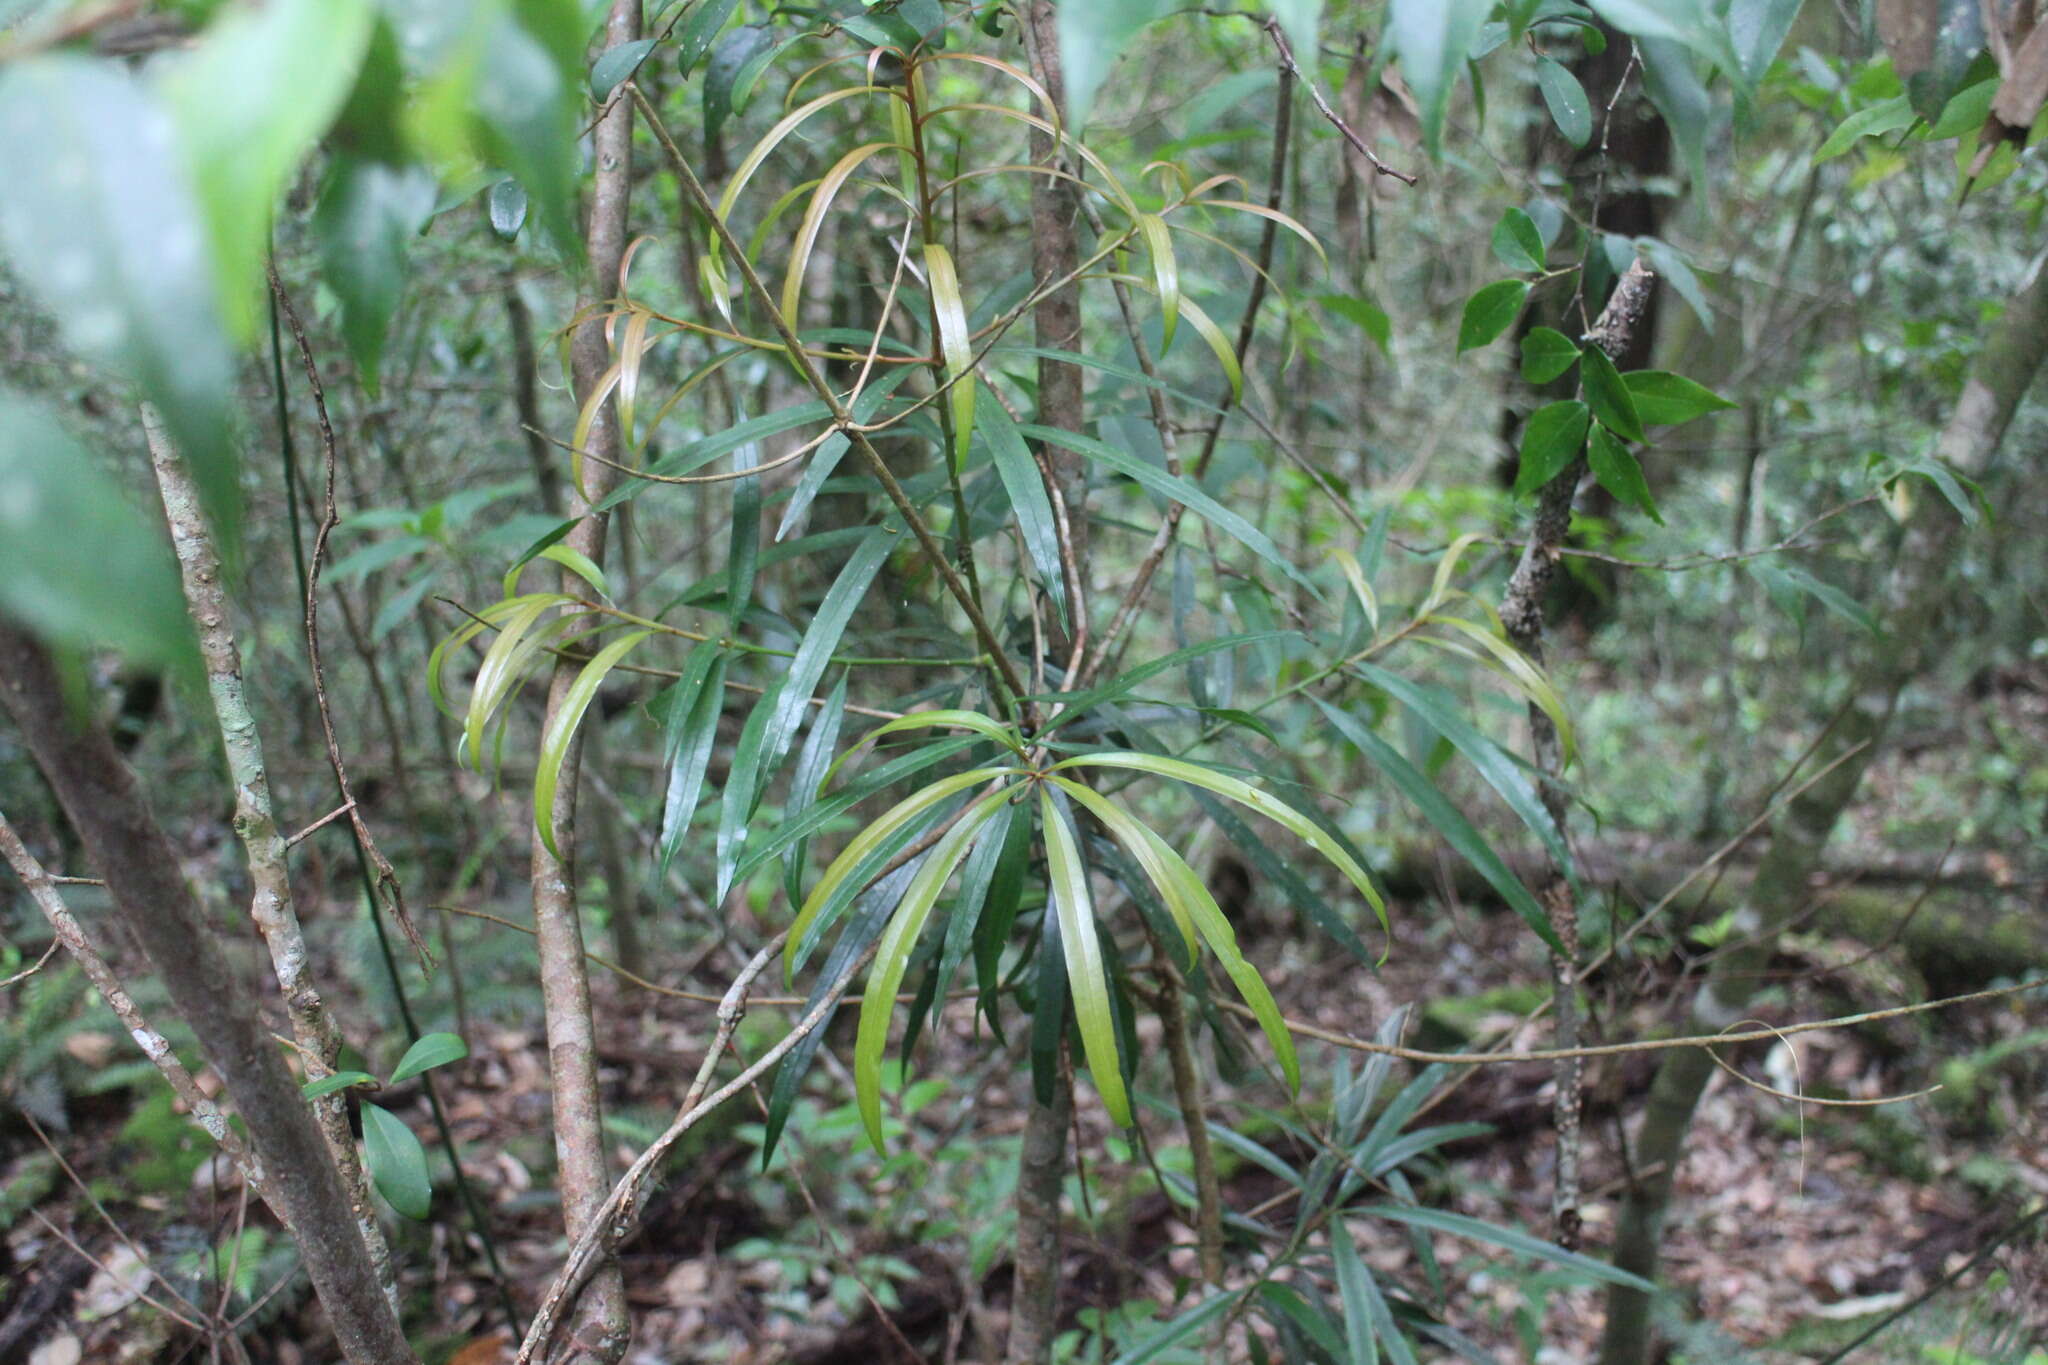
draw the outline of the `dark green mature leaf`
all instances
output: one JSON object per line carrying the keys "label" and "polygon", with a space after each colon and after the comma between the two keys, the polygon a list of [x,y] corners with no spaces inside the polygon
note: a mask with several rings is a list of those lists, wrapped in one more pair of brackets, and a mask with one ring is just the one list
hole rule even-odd
{"label": "dark green mature leaf", "polygon": [[510,240],[516,237],[527,217],[530,199],[526,191],[517,180],[508,177],[492,184],[487,197],[487,211],[493,230],[502,238]]}
{"label": "dark green mature leaf", "polygon": [[259,8],[232,8],[165,71],[161,85],[205,222],[222,316],[232,338],[247,343],[257,330],[272,208],[302,160],[344,106],[371,38],[374,12],[368,0],[275,0]]}
{"label": "dark green mature leaf", "polygon": [[1185,1313],[1176,1317],[1145,1336],[1116,1358],[1110,1365],[1142,1365],[1157,1358],[1178,1343],[1193,1335],[1234,1307],[1247,1291],[1243,1290],[1217,1290]]}
{"label": "dark green mature leaf", "polygon": [[1659,1292],[1655,1286],[1639,1277],[1589,1257],[1572,1252],[1512,1228],[1489,1223],[1473,1217],[1430,1208],[1382,1203],[1359,1208],[1359,1213],[1492,1245],[1578,1272],[1598,1282],[1613,1284],[1651,1294]]}
{"label": "dark green mature leaf", "polygon": [[1623,442],[1603,425],[1595,424],[1587,448],[1588,464],[1597,481],[1620,499],[1639,508],[1660,525],[1664,523],[1647,486],[1639,463]]}
{"label": "dark green mature leaf", "polygon": [[1067,608],[1065,582],[1059,555],[1059,542],[1052,508],[1040,471],[1016,425],[999,402],[982,403],[977,427],[1014,513],[1028,553],[1042,585],[1052,599],[1064,628]]}
{"label": "dark green mature leaf", "polygon": [[1320,600],[1322,591],[1261,531],[1241,515],[1225,507],[1192,483],[1101,441],[1061,429],[1026,423],[1018,428],[1026,436],[1070,449],[1105,465],[1163,497],[1180,502],[1241,543]]}
{"label": "dark green mature leaf", "polygon": [[1360,720],[1317,698],[1317,705],[1340,734],[1361,750],[1370,762],[1387,776],[1459,855],[1465,858],[1551,948],[1562,950],[1543,908],[1472,825],[1419,770]]}
{"label": "dark green mature leaf", "polygon": [[51,312],[65,341],[84,358],[123,370],[158,407],[174,441],[193,472],[222,548],[232,560],[237,538],[239,500],[228,416],[235,364],[221,318],[205,222],[175,163],[176,131],[167,112],[119,67],[66,54],[10,61],[0,75],[0,242],[14,261],[14,277]]}
{"label": "dark green mature leaf", "polygon": [[1567,469],[1583,448],[1591,418],[1587,404],[1578,400],[1560,400],[1540,408],[1526,420],[1522,433],[1519,470],[1513,490],[1516,496],[1524,496],[1541,488]]}
{"label": "dark green mature leaf", "polygon": [[1550,327],[1539,326],[1532,329],[1520,342],[1521,374],[1524,380],[1534,384],[1547,383],[1561,376],[1578,360],[1580,348],[1562,333]]}
{"label": "dark green mature leaf", "polygon": [[880,527],[872,530],[848,560],[815,612],[784,678],[760,754],[764,781],[779,765],[809,709],[809,705],[856,608],[899,537]]}
{"label": "dark green mature leaf", "polygon": [[664,753],[669,770],[657,848],[659,869],[665,876],[694,814],[715,742],[718,721],[723,712],[724,680],[728,659],[726,653],[712,642],[696,645],[683,665],[681,677],[665,691],[655,708],[664,718]]}
{"label": "dark green mature leaf", "polygon": [[1396,698],[1463,754],[1484,779],[1541,842],[1555,864],[1571,876],[1572,859],[1562,837],[1522,768],[1500,747],[1449,704],[1450,698],[1376,665],[1361,661],[1351,667],[1358,676]]}
{"label": "dark green mature leaf", "polygon": [[167,667],[196,676],[197,657],[176,573],[159,531],[133,507],[100,465],[43,410],[0,390],[0,608],[53,644],[75,648],[114,647],[140,664]]}
{"label": "dark green mature leaf", "polygon": [[1645,439],[1641,419],[1630,390],[1604,351],[1595,345],[1585,349],[1581,358],[1581,375],[1584,397],[1594,417],[1610,430],[1630,441],[1640,442]]}
{"label": "dark green mature leaf", "polygon": [[752,708],[735,745],[721,797],[719,821],[715,838],[715,885],[714,904],[722,903],[735,879],[740,858],[750,838],[749,824],[768,774],[763,773],[761,758],[766,734],[781,691],[781,679],[776,680]]}
{"label": "dark green mature leaf", "polygon": [[678,37],[678,62],[680,73],[685,78],[710,49],[712,42],[737,8],[738,0],[698,0]]}
{"label": "dark green mature leaf", "polygon": [[1539,89],[1546,106],[1562,135],[1576,147],[1584,147],[1592,136],[1593,123],[1590,99],[1579,80],[1567,67],[1548,57],[1540,57],[1537,72]]}
{"label": "dark green mature leaf", "polygon": [[308,1100],[318,1099],[345,1089],[363,1085],[374,1086],[378,1084],[376,1077],[366,1072],[351,1070],[333,1073],[324,1077],[304,1083],[301,1088],[302,1097]]}
{"label": "dark green mature leaf", "polygon": [[742,25],[719,38],[706,67],[702,98],[707,142],[714,140],[736,107],[743,107],[747,88],[741,84],[751,63],[773,50],[776,44],[772,31],[763,25]]}
{"label": "dark green mature leaf", "polygon": [[1343,1308],[1346,1355],[1350,1365],[1378,1365],[1380,1336],[1369,1301],[1373,1293],[1371,1277],[1356,1249],[1341,1213],[1328,1224],[1328,1236],[1338,1289]]}
{"label": "dark green mature leaf", "polygon": [[1434,159],[1440,152],[1441,134],[1453,90],[1492,7],[1491,0],[1391,0],[1384,37],[1420,109],[1425,147]]}
{"label": "dark green mature leaf", "polygon": [[1318,302],[1330,311],[1360,327],[1385,354],[1388,350],[1391,336],[1390,321],[1385,311],[1370,299],[1348,295],[1327,294],[1318,297]]}
{"label": "dark green mature leaf", "polygon": [[1911,73],[1906,79],[1908,95],[1917,114],[1931,123],[1938,119],[1944,107],[1964,86],[1987,42],[1982,0],[1927,0],[1927,6],[1938,11],[1933,23],[1932,59],[1926,69]]}
{"label": "dark green mature leaf", "polygon": [[[474,102],[482,149],[490,161],[511,172],[527,189],[539,211],[540,220],[559,250],[572,256],[581,252],[575,214],[579,156],[577,131],[581,113],[582,55],[580,39],[570,50],[566,67],[552,32],[502,16],[490,23],[475,72]],[[529,0],[523,9],[575,7],[574,0]]]}
{"label": "dark green mature leaf", "polygon": [[656,43],[655,38],[643,38],[608,47],[591,66],[590,86],[593,96],[600,101],[607,99],[620,83],[636,72]]}
{"label": "dark green mature leaf", "polygon": [[1492,231],[1491,246],[1495,257],[1510,270],[1537,272],[1544,269],[1546,249],[1542,236],[1529,214],[1518,207],[1505,210]]}
{"label": "dark green mature leaf", "polygon": [[1734,408],[1735,404],[1688,378],[1670,371],[1632,371],[1623,377],[1633,399],[1638,415],[1645,426],[1681,424],[1713,411]]}
{"label": "dark green mature leaf", "polygon": [[1482,287],[1471,295],[1464,307],[1458,332],[1457,349],[1459,353],[1488,344],[1504,333],[1515,321],[1529,292],[1529,284],[1521,280],[1500,280]]}
{"label": "dark green mature leaf", "polygon": [[425,1221],[431,1210],[432,1189],[424,1149],[407,1124],[379,1105],[367,1103],[361,1105],[365,1162],[375,1187],[396,1211],[410,1219]]}
{"label": "dark green mature leaf", "polygon": [[1763,585],[1775,604],[1804,628],[1804,599],[1809,596],[1818,601],[1830,612],[1874,635],[1882,634],[1877,620],[1867,608],[1846,593],[1796,565],[1764,559],[1746,560],[1752,575]]}
{"label": "dark green mature leaf", "polygon": [[1711,188],[1705,161],[1706,138],[1713,122],[1713,102],[1695,65],[1693,50],[1668,39],[1644,38],[1637,45],[1642,61],[1644,90],[1671,130],[1694,187],[1703,192]]}
{"label": "dark green mature leaf", "polygon": [[437,192],[433,177],[422,168],[397,166],[377,161],[342,156],[334,161],[312,218],[324,277],[341,302],[341,329],[367,393],[374,397],[379,391],[379,367],[389,326],[404,290],[408,247],[432,211]]}
{"label": "dark green mature leaf", "polygon": [[467,1057],[469,1053],[466,1043],[459,1035],[451,1032],[435,1032],[423,1035],[410,1046],[390,1075],[390,1083],[395,1085],[425,1071]]}

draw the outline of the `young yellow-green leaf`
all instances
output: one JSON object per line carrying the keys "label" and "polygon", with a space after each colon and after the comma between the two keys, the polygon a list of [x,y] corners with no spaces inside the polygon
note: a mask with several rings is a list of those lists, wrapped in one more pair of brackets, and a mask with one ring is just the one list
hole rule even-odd
{"label": "young yellow-green leaf", "polygon": [[377,1189],[399,1214],[422,1222],[430,1214],[432,1191],[424,1150],[419,1141],[404,1122],[380,1106],[366,1103],[362,1107],[365,1164]]}
{"label": "young yellow-green leaf", "polygon": [[409,1047],[391,1074],[390,1083],[395,1085],[427,1070],[467,1057],[469,1053],[466,1043],[459,1035],[451,1032],[435,1032],[423,1035]]}
{"label": "young yellow-green leaf", "polygon": [[1639,463],[1623,442],[1604,426],[1595,424],[1587,450],[1589,466],[1599,483],[1620,499],[1639,508],[1660,525],[1665,524],[1649,491]]}
{"label": "young yellow-green leaf", "polygon": [[1376,596],[1365,575],[1356,557],[1346,550],[1338,549],[1333,552],[1333,556],[1337,561],[1362,609],[1372,636],[1376,638],[1379,628],[1379,611]]}
{"label": "young yellow-green leaf", "polygon": [[782,314],[793,326],[797,325],[802,288],[817,238],[836,196],[849,178],[871,157],[897,144],[877,141],[858,146],[840,158],[817,183],[811,195],[789,258],[781,298]]}
{"label": "young yellow-green leaf", "polygon": [[1580,348],[1561,332],[1549,327],[1539,326],[1532,329],[1520,342],[1522,379],[1534,384],[1548,383],[1564,374],[1579,358]]}
{"label": "young yellow-green leaf", "polygon": [[610,598],[608,582],[602,570],[584,554],[562,542],[558,541],[542,547],[515,563],[506,573],[500,587],[508,599],[514,595],[517,583],[526,566],[537,560],[546,560],[556,563],[587,583],[603,597]]}
{"label": "young yellow-green leaf", "polygon": [[[1439,614],[1428,617],[1429,622],[1457,630],[1478,644],[1485,654],[1463,651],[1461,646],[1457,651],[1510,679],[1530,702],[1544,712],[1558,732],[1564,765],[1568,768],[1575,758],[1575,732],[1563,702],[1543,670],[1501,636],[1496,618],[1494,630],[1463,618]],[[1416,640],[1450,649],[1454,642],[1418,635]]]}
{"label": "young yellow-green leaf", "polygon": [[1497,281],[1482,287],[1467,300],[1461,318],[1457,342],[1458,354],[1485,345],[1502,335],[1515,322],[1529,291],[1529,285],[1524,280],[1513,279]]}
{"label": "young yellow-green leaf", "polygon": [[375,1086],[379,1083],[374,1076],[365,1072],[353,1070],[337,1072],[305,1083],[301,1087],[303,1099],[311,1100],[321,1098],[341,1090],[359,1086]]}
{"label": "young yellow-green leaf", "polygon": [[999,807],[1012,793],[1002,788],[978,799],[934,847],[907,888],[877,946],[860,1011],[854,1058],[857,1107],[876,1151],[884,1151],[880,1104],[881,1067],[896,996],[918,939],[943,888]]}
{"label": "young yellow-green leaf", "polygon": [[1539,409],[1526,420],[1522,433],[1519,470],[1513,491],[1516,496],[1522,496],[1542,488],[1568,468],[1583,448],[1590,421],[1590,411],[1584,402],[1574,399],[1554,402]]}
{"label": "young yellow-green leaf", "polygon": [[1813,163],[1818,164],[1843,154],[1856,142],[1865,137],[1883,135],[1909,126],[1917,117],[1908,96],[1902,94],[1853,112],[1828,136],[1813,155]]}
{"label": "young yellow-green leaf", "polygon": [[1171,350],[1181,304],[1178,270],[1170,233],[1164,221],[1156,214],[1140,213],[1137,224],[1152,261],[1156,289],[1161,303],[1162,317],[1161,353]]}
{"label": "young yellow-green leaf", "polygon": [[1384,353],[1389,353],[1391,334],[1391,323],[1385,311],[1370,299],[1356,296],[1331,294],[1319,296],[1318,303],[1361,328]]}
{"label": "young yellow-green leaf", "polygon": [[1300,1088],[1299,1064],[1292,1037],[1274,999],[1255,968],[1241,955],[1231,923],[1199,876],[1159,834],[1098,793],[1068,778],[1050,779],[1071,798],[1098,816],[1144,871],[1172,915],[1192,956],[1197,932],[1247,1002],[1275,1050],[1291,1091]]}
{"label": "young yellow-green leaf", "polygon": [[1077,767],[1109,767],[1152,773],[1204,788],[1249,808],[1282,825],[1320,853],[1352,882],[1373,908],[1383,927],[1389,928],[1384,901],[1364,871],[1337,840],[1316,823],[1276,797],[1240,779],[1179,759],[1132,751],[1112,751],[1075,756],[1054,765],[1055,771]]}
{"label": "young yellow-green leaf", "polygon": [[1645,426],[1672,425],[1684,423],[1710,412],[1734,408],[1735,404],[1688,378],[1671,372],[1650,370],[1630,372],[1623,377],[1634,401],[1638,415]]}
{"label": "young yellow-green leaf", "polygon": [[1511,270],[1534,273],[1544,269],[1546,250],[1541,234],[1527,212],[1517,207],[1509,207],[1502,215],[1492,232],[1491,247],[1496,259]]}
{"label": "young yellow-green leaf", "polygon": [[1241,401],[1243,393],[1243,377],[1241,367],[1233,345],[1206,312],[1189,300],[1181,298],[1177,312],[1186,316],[1213,352],[1230,383],[1234,401]]}
{"label": "young yellow-green leaf", "polygon": [[833,894],[869,854],[910,821],[941,802],[971,786],[1003,776],[1008,769],[980,769],[951,775],[932,783],[898,803],[855,836],[827,868],[813,888],[790,927],[784,950],[786,979],[793,980],[795,965],[810,925]]}
{"label": "young yellow-green leaf", "polygon": [[[1122,1075],[1107,981],[1088,883],[1088,874],[1075,835],[1047,789],[1040,788],[1042,830],[1047,862],[1048,892],[1057,917],[1069,988],[1088,1068],[1111,1120],[1122,1127],[1131,1127],[1133,1119]],[[1040,1000],[1038,1009],[1057,1009],[1056,1002]]]}
{"label": "young yellow-green leaf", "polygon": [[1645,439],[1642,424],[1632,394],[1605,352],[1596,346],[1586,348],[1581,357],[1581,375],[1584,397],[1594,417],[1611,431],[1629,441],[1639,442]]}
{"label": "young yellow-green leaf", "polygon": [[923,250],[948,385],[948,408],[953,428],[953,460],[956,470],[965,466],[971,441],[977,390],[965,305],[954,263],[948,249],[939,243],[928,243]]}
{"label": "young yellow-green leaf", "polygon": [[870,732],[864,739],[871,741],[884,735],[917,729],[934,728],[956,728],[972,730],[1008,748],[1020,758],[1024,757],[1024,748],[1014,726],[1006,725],[978,712],[956,709],[941,709],[927,712],[918,712],[887,722]]}
{"label": "young yellow-green leaf", "polygon": [[427,669],[427,682],[431,699],[444,714],[454,714],[447,701],[446,666],[448,658],[485,630],[524,609],[535,596],[548,596],[560,604],[572,600],[561,594],[535,594],[517,598],[508,598],[486,607],[436,646],[430,653]]}
{"label": "young yellow-green leaf", "polygon": [[[502,701],[516,688],[527,667],[552,638],[544,629],[535,639],[528,636],[544,614],[559,604],[562,595],[544,593],[511,600],[519,605],[507,613],[477,672],[465,721],[464,745],[471,768],[482,771],[481,746],[483,732]],[[572,618],[562,618],[550,624],[565,628]]]}
{"label": "young yellow-green leaf", "polygon": [[562,697],[561,706],[541,738],[534,789],[534,814],[536,828],[549,852],[560,858],[553,821],[554,799],[564,764],[579,723],[605,677],[632,649],[654,632],[640,629],[620,637],[598,652],[582,669]]}

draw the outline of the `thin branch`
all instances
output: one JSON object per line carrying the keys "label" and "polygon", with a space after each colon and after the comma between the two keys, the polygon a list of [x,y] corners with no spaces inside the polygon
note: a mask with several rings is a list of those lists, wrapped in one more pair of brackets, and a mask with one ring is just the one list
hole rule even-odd
{"label": "thin branch", "polygon": [[1300,69],[1290,45],[1277,21],[1266,17],[1263,26],[1277,49],[1284,69],[1301,80],[1322,116],[1340,133],[1350,147],[1369,162],[1377,174],[1395,179],[1411,187],[1418,183],[1418,177],[1386,165],[1325,99],[1314,80]]}

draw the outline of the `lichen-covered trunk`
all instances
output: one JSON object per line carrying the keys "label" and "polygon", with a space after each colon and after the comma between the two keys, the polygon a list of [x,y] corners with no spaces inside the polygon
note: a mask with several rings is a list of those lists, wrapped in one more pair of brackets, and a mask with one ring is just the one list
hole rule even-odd
{"label": "lichen-covered trunk", "polygon": [[[1741,946],[1718,956],[1692,1007],[1692,1032],[1712,1033],[1743,1017],[1782,929],[1803,908],[1825,844],[1884,737],[1902,687],[1919,673],[1940,639],[1938,624],[1950,592],[1947,572],[1961,524],[1952,509],[1930,496],[1907,525],[1900,541],[1881,619],[1883,630],[1857,668],[1848,703],[1808,762],[1826,775],[1790,802],[1771,828],[1770,843],[1732,927]],[[1994,454],[2023,395],[2048,356],[2048,268],[2040,259],[1990,335],[1937,446],[1936,456],[1966,474],[1980,474]],[[1635,1167],[1647,1172],[1625,1199],[1614,1250],[1614,1265],[1648,1279],[1656,1274],[1663,1222],[1689,1124],[1714,1063],[1703,1049],[1669,1053],[1654,1081],[1633,1153]],[[1610,1290],[1601,1365],[1638,1365],[1651,1359],[1650,1300],[1638,1291]]]}

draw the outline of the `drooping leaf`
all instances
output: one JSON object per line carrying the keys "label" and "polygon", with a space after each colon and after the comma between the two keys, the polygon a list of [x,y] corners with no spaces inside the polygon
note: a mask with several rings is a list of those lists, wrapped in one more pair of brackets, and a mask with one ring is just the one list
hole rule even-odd
{"label": "drooping leaf", "polygon": [[409,1218],[424,1222],[431,1212],[432,1189],[424,1149],[406,1123],[380,1106],[365,1102],[361,1107],[365,1164],[376,1188],[397,1212]]}
{"label": "drooping leaf", "polygon": [[1465,304],[1459,327],[1456,350],[1460,353],[1488,344],[1504,333],[1515,321],[1529,292],[1528,282],[1517,279],[1492,282],[1473,293]]}
{"label": "drooping leaf", "polygon": [[928,243],[923,250],[948,390],[948,410],[953,430],[953,462],[956,470],[965,466],[972,438],[978,382],[975,376],[965,304],[951,254],[942,244]]}
{"label": "drooping leaf", "polygon": [[1163,219],[1155,214],[1145,213],[1138,216],[1138,226],[1153,264],[1155,287],[1162,309],[1161,352],[1170,352],[1177,324],[1181,302],[1177,259],[1171,241],[1171,235]]}
{"label": "drooping leaf", "polygon": [[980,419],[979,430],[1018,524],[1026,551],[1043,587],[1054,604],[1062,622],[1066,622],[1067,596],[1054,512],[1040,470],[1016,425],[1000,403],[990,403]]}
{"label": "drooping leaf", "polygon": [[871,530],[849,559],[818,606],[783,679],[758,760],[764,779],[778,767],[796,734],[856,608],[897,540],[886,528]]}
{"label": "drooping leaf", "polygon": [[582,718],[606,676],[632,649],[654,632],[640,629],[622,636],[601,649],[580,671],[563,696],[561,705],[540,740],[534,789],[535,826],[549,852],[558,858],[562,855],[556,843],[553,814],[555,796],[564,764]]}
{"label": "drooping leaf", "polygon": [[175,569],[157,527],[152,526],[96,461],[44,410],[0,390],[0,609],[53,644],[79,649],[113,647],[143,667],[154,665],[196,677],[198,658]]}
{"label": "drooping leaf", "polygon": [[1492,7],[1491,0],[1391,0],[1385,38],[1418,105],[1426,150],[1434,159],[1440,152],[1442,130],[1453,90]]}
{"label": "drooping leaf", "polygon": [[737,8],[738,0],[698,0],[678,36],[677,42],[679,71],[687,79],[695,66],[709,50],[713,41]]}
{"label": "drooping leaf", "polygon": [[1550,403],[1530,415],[1523,427],[1518,474],[1513,490],[1516,496],[1524,496],[1541,488],[1569,468],[1583,448],[1591,419],[1587,404],[1572,398]]}
{"label": "drooping leaf", "polygon": [[1614,1284],[1648,1294],[1657,1294],[1657,1287],[1637,1276],[1590,1257],[1571,1252],[1514,1229],[1461,1214],[1425,1207],[1379,1203],[1357,1210],[1362,1214],[1488,1244],[1574,1271],[1598,1282]]}
{"label": "drooping leaf", "polygon": [[1215,1290],[1187,1311],[1168,1321],[1141,1338],[1113,1361],[1111,1365],[1141,1365],[1157,1359],[1179,1343],[1198,1332],[1235,1307],[1247,1290]]}
{"label": "drooping leaf", "polygon": [[466,1043],[459,1035],[451,1032],[435,1032],[423,1035],[410,1046],[390,1075],[390,1083],[395,1085],[425,1071],[467,1057],[469,1053]]}
{"label": "drooping leaf", "polygon": [[409,245],[431,213],[436,194],[434,180],[423,168],[394,166],[378,161],[343,157],[334,161],[312,219],[325,279],[341,302],[341,329],[367,392],[374,397],[379,391],[379,368],[389,325],[403,293]]}
{"label": "drooping leaf", "polygon": [[1804,599],[1810,597],[1829,611],[1874,636],[1881,633],[1877,620],[1869,609],[1839,588],[1820,579],[1800,566],[1767,558],[1745,560],[1750,573],[1763,585],[1775,604],[1804,628]]}
{"label": "drooping leaf", "polygon": [[696,808],[715,743],[718,721],[723,712],[724,680],[729,657],[712,642],[697,645],[685,661],[681,676],[665,693],[662,701],[665,733],[664,753],[668,774],[657,847],[658,868],[665,875],[677,852]]}
{"label": "drooping leaf", "polygon": [[1340,734],[1361,750],[1374,767],[1384,773],[1460,856],[1464,857],[1549,946],[1559,948],[1558,939],[1543,908],[1460,811],[1445,798],[1428,777],[1367,726],[1343,710],[1317,699],[1318,707]]}
{"label": "drooping leaf", "polygon": [[[1047,862],[1048,892],[1059,923],[1059,936],[1076,1023],[1091,1076],[1111,1120],[1122,1127],[1130,1127],[1133,1121],[1116,1042],[1107,979],[1088,883],[1088,873],[1074,832],[1048,789],[1040,787],[1041,827]],[[1040,1000],[1038,1009],[1056,1008],[1052,1002]]]}
{"label": "drooping leaf", "polygon": [[1645,426],[1674,425],[1686,422],[1714,411],[1734,408],[1735,404],[1688,378],[1670,371],[1632,371],[1623,377],[1633,399],[1639,418]]}
{"label": "drooping leaf", "polygon": [[1630,390],[1604,351],[1597,346],[1590,346],[1581,355],[1581,377],[1584,396],[1594,418],[1610,430],[1630,441],[1640,442],[1645,439],[1641,419]]}
{"label": "drooping leaf", "polygon": [[1623,501],[1639,508],[1660,525],[1664,524],[1643,475],[1640,464],[1624,443],[1604,425],[1595,423],[1587,448],[1588,465],[1598,482]]}

